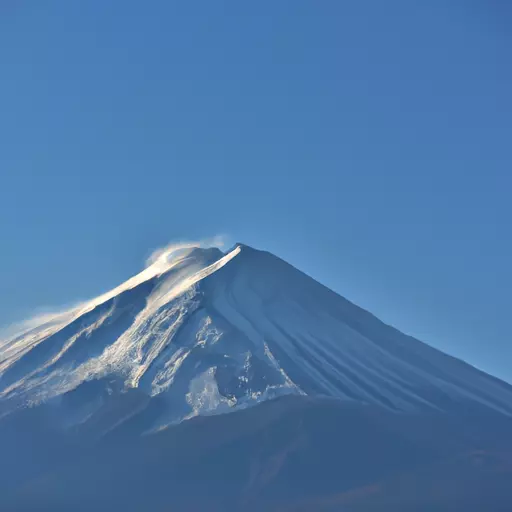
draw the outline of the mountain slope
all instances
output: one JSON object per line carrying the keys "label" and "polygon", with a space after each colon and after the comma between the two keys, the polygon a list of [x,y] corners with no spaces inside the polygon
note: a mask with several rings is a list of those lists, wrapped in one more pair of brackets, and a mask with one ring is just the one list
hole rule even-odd
{"label": "mountain slope", "polygon": [[113,290],[69,310],[47,318],[0,343],[0,477],[0,510],[5,511],[76,510],[235,511],[315,511],[376,512],[380,510],[438,512],[472,511],[508,512],[512,498],[512,387],[389,326],[271,254],[239,244],[225,254],[217,249],[180,246],[162,252],[147,268]]}
{"label": "mountain slope", "polygon": [[509,484],[512,473],[511,419],[505,416],[468,415],[452,418],[440,412],[413,414],[390,411],[380,406],[300,396],[285,396],[230,414],[195,418],[150,436],[135,435],[124,428],[116,429],[80,452],[54,440],[51,450],[59,459],[27,482],[10,485],[8,492],[0,493],[0,509],[10,511],[121,510],[125,512],[147,510],[162,512],[187,511],[346,512],[409,511],[435,512],[439,511],[508,512],[512,501],[512,490]]}

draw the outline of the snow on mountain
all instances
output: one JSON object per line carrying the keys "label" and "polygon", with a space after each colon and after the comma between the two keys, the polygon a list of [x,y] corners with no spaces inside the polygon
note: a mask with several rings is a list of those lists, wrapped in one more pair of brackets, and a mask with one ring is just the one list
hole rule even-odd
{"label": "snow on mountain", "polygon": [[393,410],[410,411],[430,409],[453,411],[481,408],[512,415],[512,387],[462,362],[397,331],[273,255],[241,245],[224,254],[218,249],[181,246],[163,253],[145,270],[113,290],[50,321],[0,342],[0,413],[42,402],[59,406],[65,397],[82,389],[91,390],[67,418],[67,425],[80,422],[94,415],[111,395],[121,396],[131,390],[164,404],[149,422],[152,431],[197,415],[227,412],[284,394],[324,395],[380,405]]}

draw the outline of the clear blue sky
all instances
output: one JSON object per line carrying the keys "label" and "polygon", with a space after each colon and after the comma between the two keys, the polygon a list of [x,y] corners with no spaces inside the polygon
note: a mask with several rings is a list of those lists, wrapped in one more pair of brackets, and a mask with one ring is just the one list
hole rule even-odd
{"label": "clear blue sky", "polygon": [[39,307],[56,306],[97,295],[138,271],[151,250],[173,240],[201,238],[219,234],[272,251],[400,329],[511,381],[512,199],[512,8],[509,2],[489,1],[260,1],[256,2],[14,1],[0,3],[0,325],[20,320]]}

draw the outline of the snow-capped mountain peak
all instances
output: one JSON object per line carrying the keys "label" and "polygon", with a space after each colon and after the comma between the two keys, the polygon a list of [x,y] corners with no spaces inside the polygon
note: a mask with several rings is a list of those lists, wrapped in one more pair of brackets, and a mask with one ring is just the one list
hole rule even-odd
{"label": "snow-capped mountain peak", "polygon": [[[182,246],[157,254],[146,269],[116,288],[50,322],[5,340],[0,347],[0,401],[4,411],[45,401],[58,405],[69,396],[86,396],[73,402],[72,413],[67,414],[66,424],[79,423],[101,409],[110,397],[136,392],[143,400],[145,410],[158,403],[158,412],[150,414],[149,431],[198,415],[232,411],[283,394],[324,395],[380,405],[395,410],[486,408],[508,414],[512,414],[512,387],[389,327],[374,317],[273,255],[239,244],[224,254],[219,249]],[[140,414],[140,405],[130,412]]]}

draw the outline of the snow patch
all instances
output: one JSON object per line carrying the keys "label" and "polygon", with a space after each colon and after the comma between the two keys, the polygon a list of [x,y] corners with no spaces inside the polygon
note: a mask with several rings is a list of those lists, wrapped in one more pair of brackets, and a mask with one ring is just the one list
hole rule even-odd
{"label": "snow patch", "polygon": [[215,377],[216,367],[212,367],[191,381],[190,385],[190,389],[186,396],[186,400],[192,409],[192,411],[187,417],[187,419],[198,415],[218,414],[224,412],[228,412],[236,403],[236,401],[230,400],[220,394]]}

